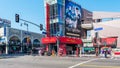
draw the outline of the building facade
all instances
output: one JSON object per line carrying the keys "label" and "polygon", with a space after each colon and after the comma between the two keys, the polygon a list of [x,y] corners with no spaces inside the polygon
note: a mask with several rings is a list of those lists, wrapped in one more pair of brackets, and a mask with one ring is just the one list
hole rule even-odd
{"label": "building facade", "polygon": [[37,48],[35,49],[42,47],[41,40],[42,37],[43,39],[44,35],[37,33],[27,31],[23,30],[18,30],[20,29],[11,28],[10,26],[6,26],[9,25],[5,23],[5,24],[1,26],[0,31],[0,52],[3,54],[11,54],[22,53],[26,53],[30,52],[33,48]]}
{"label": "building facade", "polygon": [[106,50],[106,48],[109,52],[109,48],[119,48],[120,46],[120,37],[119,32],[120,34],[119,28],[120,30],[119,26],[120,24],[120,20],[119,16],[120,18],[120,13],[118,12],[107,12],[101,11],[103,12],[99,11],[95,11],[94,13],[93,11],[93,21],[94,19],[93,26],[94,26],[93,30],[90,31],[91,36],[93,39],[92,43],[93,41],[93,47],[100,50],[99,51],[99,52],[103,50]]}
{"label": "building facade", "polygon": [[[87,34],[85,33],[87,33],[87,29],[82,28],[81,25],[82,24],[84,24],[89,19],[87,18],[83,18],[86,17],[85,13],[82,13],[86,11],[85,9],[83,10],[80,5],[70,0],[45,0],[45,4],[46,16],[46,31],[47,33],[46,38],[42,38],[42,42],[44,45],[45,43],[47,47],[46,50],[49,50],[47,51],[52,52],[53,49],[57,54],[61,55],[59,54],[68,55],[77,53],[75,54],[78,56],[80,50],[81,49],[79,48],[83,46],[82,38],[86,38]],[[92,16],[91,19],[92,21]]]}

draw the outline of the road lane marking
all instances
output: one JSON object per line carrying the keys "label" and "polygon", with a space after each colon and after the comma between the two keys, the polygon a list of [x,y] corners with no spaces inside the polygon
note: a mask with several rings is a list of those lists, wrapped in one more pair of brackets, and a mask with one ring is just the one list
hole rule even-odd
{"label": "road lane marking", "polygon": [[69,67],[67,68],[73,68],[86,63],[96,60],[98,59],[96,58],[97,59],[93,59],[82,62]]}
{"label": "road lane marking", "polygon": [[93,67],[98,68],[120,68],[120,66],[105,66],[95,65],[83,64],[81,66],[87,67],[91,67],[95,68]]}

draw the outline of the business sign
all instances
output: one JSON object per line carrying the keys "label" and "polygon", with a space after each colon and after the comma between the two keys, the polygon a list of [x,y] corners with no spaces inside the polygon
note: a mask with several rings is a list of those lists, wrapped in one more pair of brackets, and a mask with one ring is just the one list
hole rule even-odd
{"label": "business sign", "polygon": [[65,5],[65,35],[68,36],[76,37],[80,37],[81,29],[81,17],[82,13],[81,10],[82,10],[80,5],[77,4],[71,1],[67,0],[66,0]]}
{"label": "business sign", "polygon": [[0,18],[0,27],[6,26],[11,27],[11,21],[8,21],[10,20]]}
{"label": "business sign", "polygon": [[42,38],[41,40],[42,44],[47,44],[52,43],[56,43],[57,39],[56,37],[45,37],[47,38]]}
{"label": "business sign", "polygon": [[112,37],[114,38],[111,37],[109,38],[101,38],[101,43],[103,43],[103,45],[116,45],[117,43],[117,37]]}

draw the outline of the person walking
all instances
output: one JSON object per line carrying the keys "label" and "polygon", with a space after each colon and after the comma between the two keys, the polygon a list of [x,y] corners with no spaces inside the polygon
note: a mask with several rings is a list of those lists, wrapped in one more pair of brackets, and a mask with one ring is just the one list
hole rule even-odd
{"label": "person walking", "polygon": [[41,49],[38,50],[39,56],[41,56]]}
{"label": "person walking", "polygon": [[111,49],[111,59],[115,58],[114,57],[114,51],[115,50]]}

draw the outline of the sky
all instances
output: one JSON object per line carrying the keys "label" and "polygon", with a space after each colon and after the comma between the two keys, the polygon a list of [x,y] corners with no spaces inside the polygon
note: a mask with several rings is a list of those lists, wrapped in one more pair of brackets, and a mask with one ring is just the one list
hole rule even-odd
{"label": "sky", "polygon": [[[16,13],[19,14],[21,19],[24,19],[37,24],[40,25],[38,24],[43,24],[43,25],[45,29],[45,13],[44,0],[0,0],[0,18],[7,19],[11,21],[11,27],[14,28],[25,30],[27,30],[27,27],[24,25],[20,26],[21,23],[24,23],[23,21],[20,21],[20,23],[16,23],[15,20],[15,15]],[[120,12],[120,0],[71,0],[77,3],[78,4],[79,4],[84,8],[90,11],[100,11],[115,12]],[[29,31],[39,33],[41,33],[40,29],[37,27],[30,24],[27,25],[29,25],[28,28],[29,26]]]}

